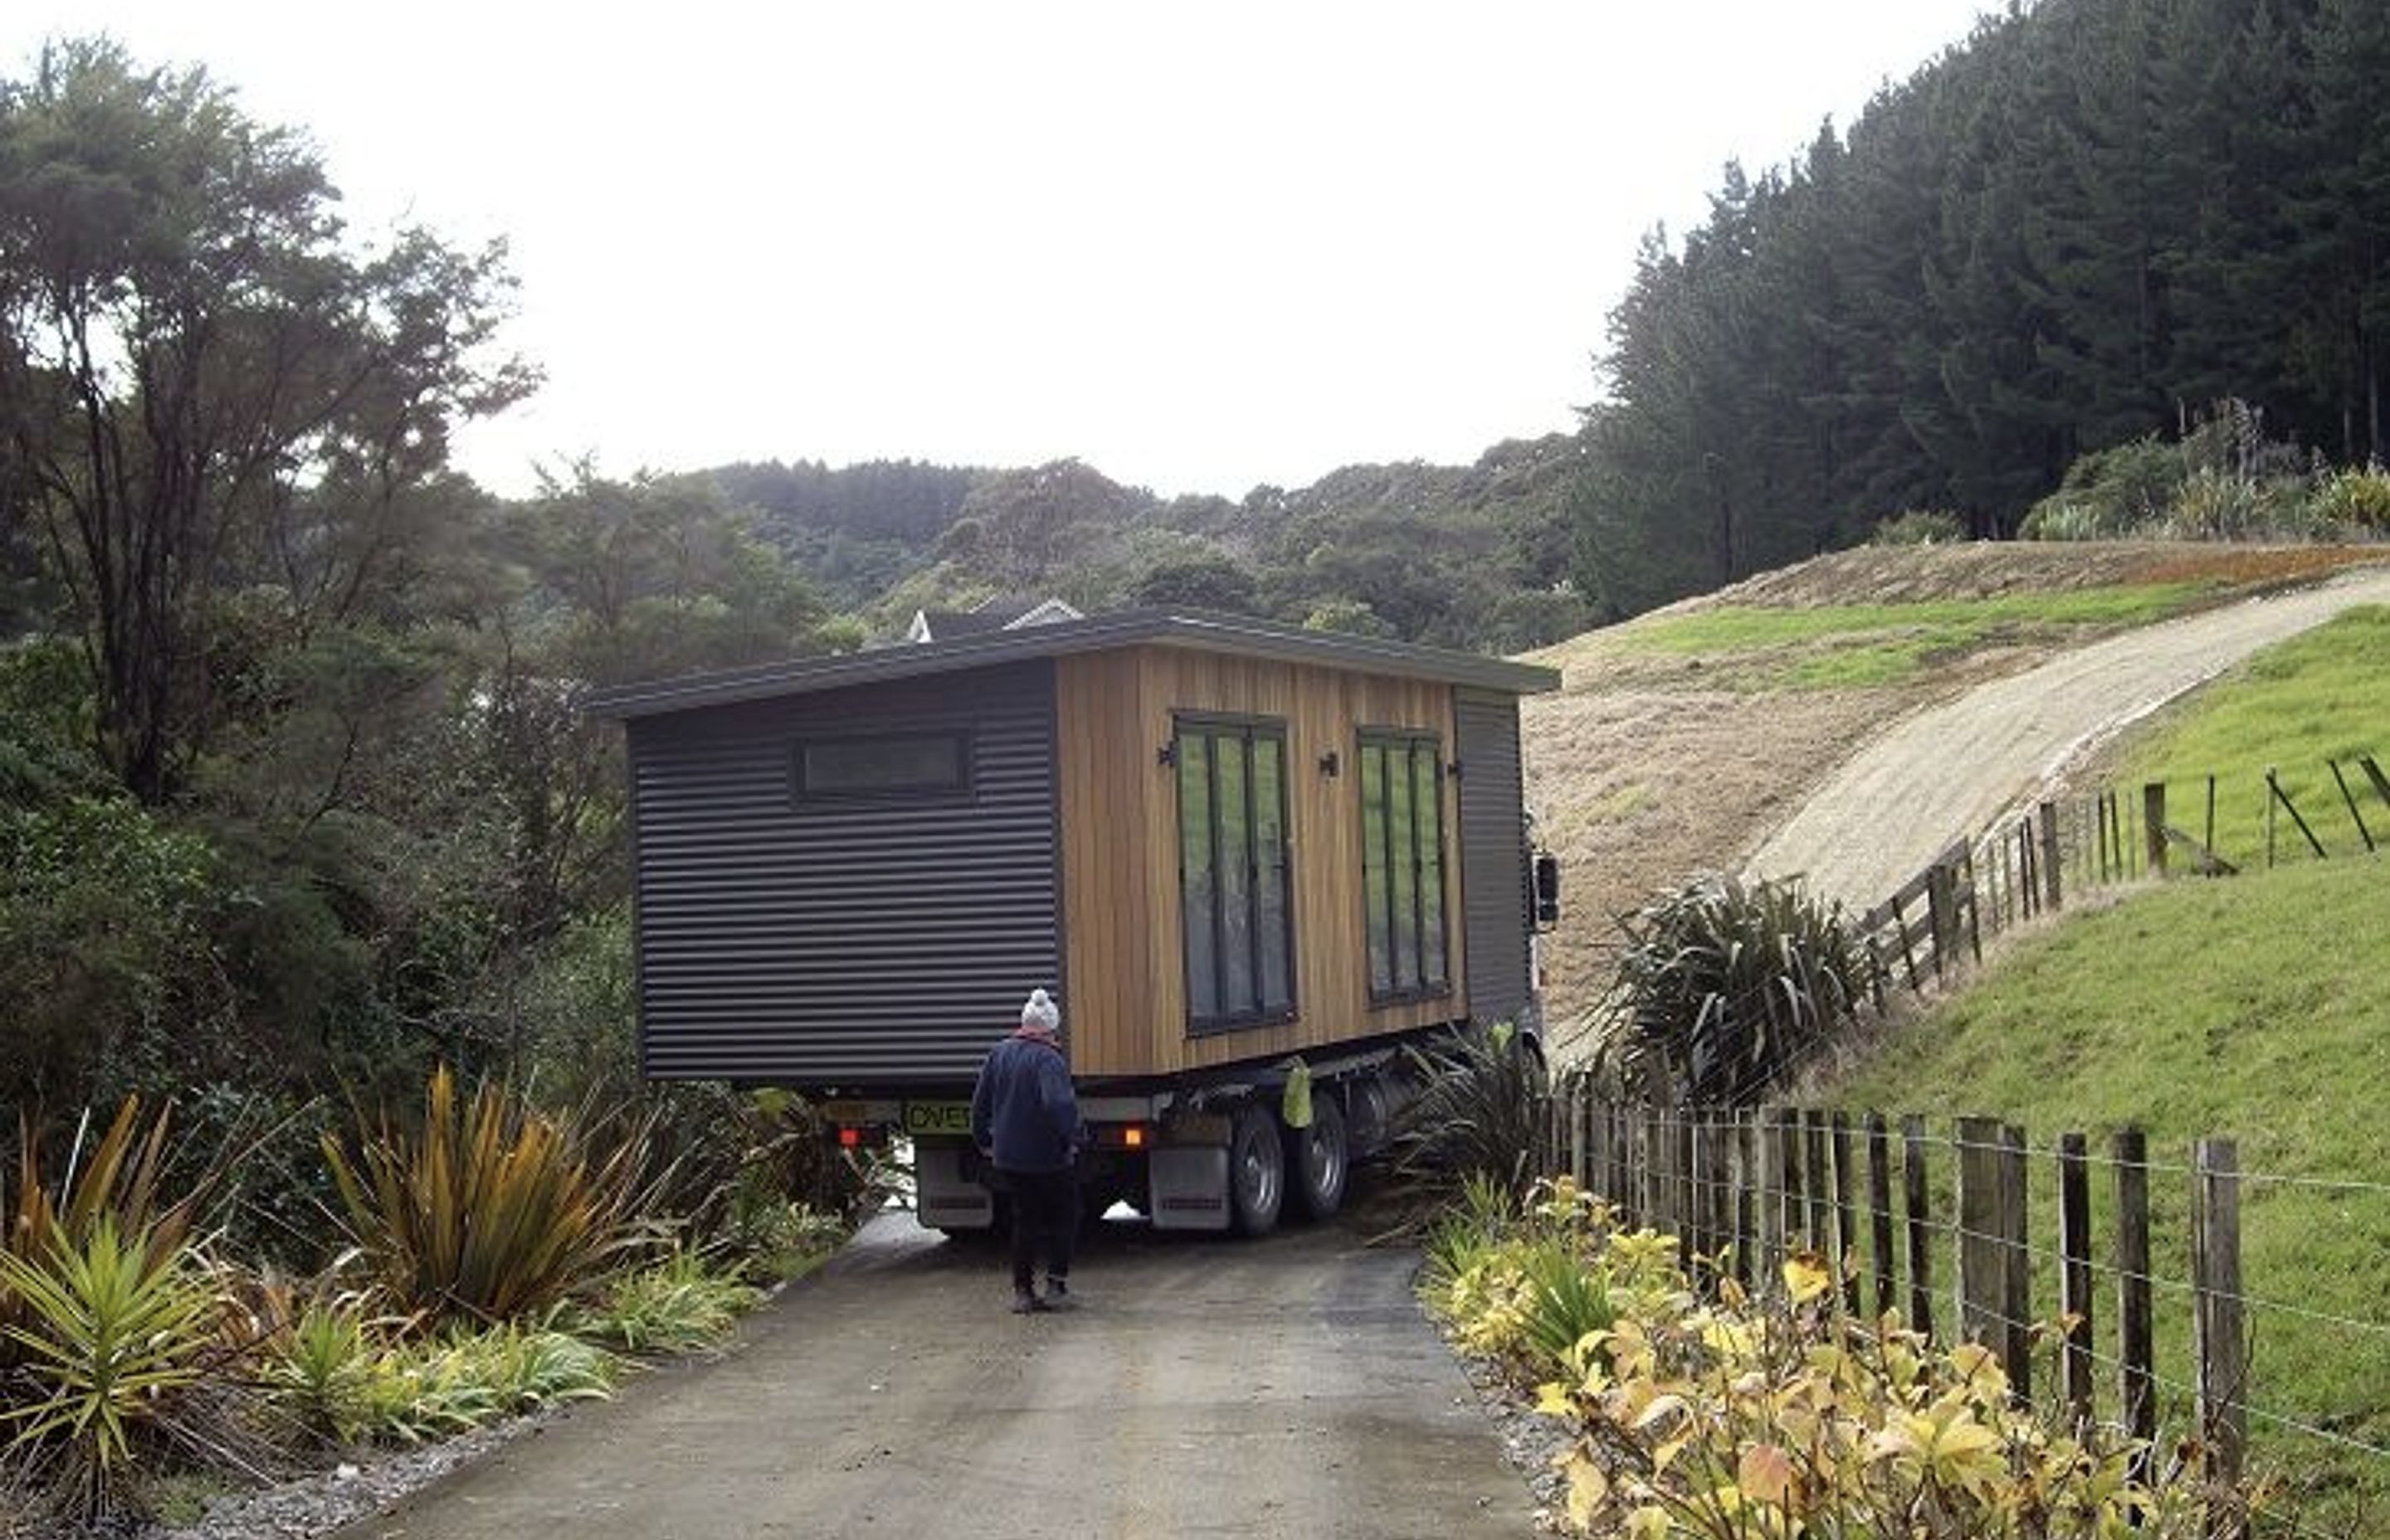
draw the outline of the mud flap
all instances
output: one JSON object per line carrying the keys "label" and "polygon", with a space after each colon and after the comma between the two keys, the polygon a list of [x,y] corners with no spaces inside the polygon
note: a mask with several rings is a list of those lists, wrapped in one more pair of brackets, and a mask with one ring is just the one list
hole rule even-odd
{"label": "mud flap", "polygon": [[980,1164],[976,1152],[965,1144],[931,1143],[925,1140],[917,1144],[915,1154],[916,1197],[919,1222],[923,1227],[944,1230],[987,1229],[994,1223],[994,1199],[988,1188],[976,1180]]}
{"label": "mud flap", "polygon": [[1226,1231],[1229,1227],[1228,1150],[1218,1146],[1165,1146],[1153,1149],[1149,1160],[1150,1203],[1147,1211],[1156,1229]]}

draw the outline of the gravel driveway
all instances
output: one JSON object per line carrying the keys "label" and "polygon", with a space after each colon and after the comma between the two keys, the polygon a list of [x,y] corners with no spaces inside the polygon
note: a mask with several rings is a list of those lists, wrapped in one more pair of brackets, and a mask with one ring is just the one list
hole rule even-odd
{"label": "gravel driveway", "polygon": [[1873,736],[1750,858],[1749,870],[1773,878],[1805,873],[1812,892],[1862,910],[1883,899],[1958,836],[1980,831],[2006,811],[2028,802],[2117,732],[2260,649],[2315,626],[2355,605],[2390,603],[2390,572],[2370,568],[2310,587],[2261,597],[2110,637],[2026,672],[1985,684]]}

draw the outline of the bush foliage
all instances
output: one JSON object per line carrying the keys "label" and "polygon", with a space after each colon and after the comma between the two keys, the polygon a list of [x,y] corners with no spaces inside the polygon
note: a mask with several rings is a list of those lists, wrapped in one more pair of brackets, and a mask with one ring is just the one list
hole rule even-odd
{"label": "bush foliage", "polygon": [[1541,1058],[1508,1023],[1472,1029],[1432,1047],[1410,1047],[1410,1078],[1417,1091],[1397,1114],[1391,1137],[1395,1182],[1417,1197],[1434,1203],[1448,1198],[1473,1179],[1510,1192],[1523,1192],[1532,1176],[1548,1090]]}
{"label": "bush foliage", "polygon": [[[1872,1322],[1840,1309],[1831,1272],[1812,1255],[1788,1261],[1780,1284],[1754,1297],[1713,1268],[1703,1281],[1681,1269],[1676,1236],[1614,1229],[1608,1213],[1563,1178],[1550,1185],[1508,1235],[1485,1241],[1461,1273],[1426,1287],[1427,1302],[1466,1344],[1490,1355],[1570,1431],[1568,1521],[1575,1533],[1648,1540],[1749,1540],[1802,1535],[1956,1540],[1995,1535],[2037,1540],[2187,1540],[2245,1512],[2244,1494],[2200,1492],[2185,1481],[2136,1479],[2141,1447],[2102,1427],[2075,1427],[2016,1403],[1995,1355],[1975,1343],[1943,1350],[1887,1319]],[[1563,1256],[1583,1274],[1566,1286],[1554,1276]],[[1584,1326],[1555,1352],[1559,1332]]]}
{"label": "bush foliage", "polygon": [[1665,1104],[1744,1104],[1754,1098],[1853,1020],[1876,983],[1874,965],[1839,908],[1810,897],[1797,883],[1706,875],[1659,896],[1620,921],[1628,941],[1618,961],[1608,1018],[1594,1054],[1600,1067],[1645,1097]]}
{"label": "bush foliage", "polygon": [[645,1120],[633,1120],[602,1149],[576,1120],[539,1111],[501,1083],[485,1083],[469,1096],[460,1092],[454,1072],[443,1065],[430,1078],[420,1127],[408,1129],[361,1114],[353,1146],[327,1135],[323,1149],[338,1184],[351,1234],[391,1307],[432,1321],[504,1322],[543,1310],[594,1281],[625,1255],[654,1241],[641,1183],[647,1135]]}

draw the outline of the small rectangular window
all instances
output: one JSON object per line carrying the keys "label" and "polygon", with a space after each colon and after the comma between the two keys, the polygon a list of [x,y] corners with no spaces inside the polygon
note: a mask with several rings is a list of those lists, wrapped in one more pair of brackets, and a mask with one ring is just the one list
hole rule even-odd
{"label": "small rectangular window", "polygon": [[1374,1003],[1393,1003],[1449,992],[1445,893],[1443,764],[1440,740],[1431,734],[1370,729],[1360,734],[1358,753],[1363,845],[1362,876],[1370,997]]}
{"label": "small rectangular window", "polygon": [[969,789],[969,738],[961,733],[926,733],[815,739],[800,742],[795,756],[796,791],[799,799],[955,796]]}

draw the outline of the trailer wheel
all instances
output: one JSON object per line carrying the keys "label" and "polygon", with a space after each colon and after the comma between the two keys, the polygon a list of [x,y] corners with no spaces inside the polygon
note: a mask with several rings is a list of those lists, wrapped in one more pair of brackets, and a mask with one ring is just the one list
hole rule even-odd
{"label": "trailer wheel", "polygon": [[1276,1226],[1284,1199],[1286,1168],[1285,1152],[1277,1121],[1266,1109],[1249,1105],[1236,1113],[1229,1150],[1229,1179],[1232,1220],[1237,1232],[1249,1237],[1266,1234]]}
{"label": "trailer wheel", "polygon": [[1360,1159],[1374,1155],[1385,1146],[1392,1135],[1396,1092],[1386,1072],[1381,1072],[1363,1076],[1351,1083],[1349,1093],[1351,1112],[1347,1126],[1347,1148],[1354,1158]]}
{"label": "trailer wheel", "polygon": [[1337,1213],[1345,1198],[1351,1154],[1344,1114],[1332,1096],[1315,1097],[1312,1122],[1307,1128],[1286,1130],[1286,1151],[1297,1209],[1311,1219],[1326,1219]]}

